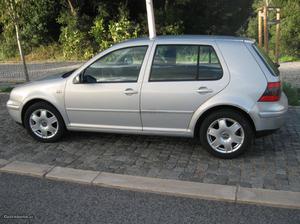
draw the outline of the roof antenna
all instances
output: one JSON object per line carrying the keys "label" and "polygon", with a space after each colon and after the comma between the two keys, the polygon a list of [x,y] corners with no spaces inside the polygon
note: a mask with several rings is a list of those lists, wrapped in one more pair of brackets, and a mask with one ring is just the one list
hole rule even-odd
{"label": "roof antenna", "polygon": [[155,19],[154,17],[153,0],[146,0],[146,2],[147,18],[148,22],[149,38],[152,39],[156,37]]}

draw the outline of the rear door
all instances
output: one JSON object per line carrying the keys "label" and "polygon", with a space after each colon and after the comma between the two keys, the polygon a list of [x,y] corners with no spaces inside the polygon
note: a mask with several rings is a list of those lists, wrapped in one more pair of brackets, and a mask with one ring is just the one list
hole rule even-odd
{"label": "rear door", "polygon": [[223,69],[223,64],[220,59],[220,54],[214,42],[210,43],[195,43],[191,44],[177,43],[161,43],[158,41],[152,49],[151,59],[148,63],[147,69],[142,88],[141,99],[141,113],[143,128],[144,131],[153,132],[184,133],[189,132],[188,127],[193,114],[201,104],[220,91],[225,87],[229,80],[229,76],[227,69]]}

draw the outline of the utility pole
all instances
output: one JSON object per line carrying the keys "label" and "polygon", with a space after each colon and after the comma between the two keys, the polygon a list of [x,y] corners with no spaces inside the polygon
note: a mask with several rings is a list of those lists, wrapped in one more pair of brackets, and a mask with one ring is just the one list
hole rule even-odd
{"label": "utility pole", "polygon": [[156,35],[155,20],[154,16],[153,1],[151,0],[146,0],[146,2],[147,18],[148,22],[149,38],[152,39],[156,37]]}

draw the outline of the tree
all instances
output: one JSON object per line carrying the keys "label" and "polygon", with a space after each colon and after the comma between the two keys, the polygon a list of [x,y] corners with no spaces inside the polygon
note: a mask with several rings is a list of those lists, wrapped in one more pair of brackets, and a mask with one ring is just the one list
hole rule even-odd
{"label": "tree", "polygon": [[[280,41],[281,51],[283,55],[294,56],[292,57],[300,58],[300,25],[299,27],[300,21],[300,0],[272,0],[271,3],[274,6],[281,8],[281,37]],[[257,10],[265,4],[265,0],[255,0],[252,7],[253,7],[254,14],[249,20],[248,26],[245,33],[249,37],[257,39]],[[270,48],[274,49],[275,39],[275,27],[271,26],[269,30],[270,44]],[[272,57],[273,56],[271,51],[270,53]],[[275,18],[274,14],[272,18]]]}
{"label": "tree", "polygon": [[23,0],[1,0],[0,5],[1,3],[1,12],[2,14],[1,19],[14,26],[15,30],[15,33],[18,47],[20,56],[23,64],[24,72],[25,77],[26,81],[29,81],[29,77],[27,68],[21,42],[20,29],[19,31],[20,23],[20,15],[21,13]]}

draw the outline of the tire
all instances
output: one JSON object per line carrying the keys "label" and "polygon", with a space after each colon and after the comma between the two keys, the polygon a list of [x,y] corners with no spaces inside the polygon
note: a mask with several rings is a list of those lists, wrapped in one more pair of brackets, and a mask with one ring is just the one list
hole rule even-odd
{"label": "tire", "polygon": [[62,137],[65,132],[65,125],[62,117],[55,107],[45,102],[37,102],[30,106],[26,111],[24,117],[24,125],[30,135],[35,139],[41,142],[56,142]]}
{"label": "tire", "polygon": [[217,157],[225,159],[231,159],[236,157],[240,155],[250,148],[251,148],[254,138],[254,132],[252,127],[249,121],[245,116],[238,112],[233,110],[225,109],[227,110],[219,110],[212,113],[205,118],[200,127],[200,140],[204,148],[210,153]]}

